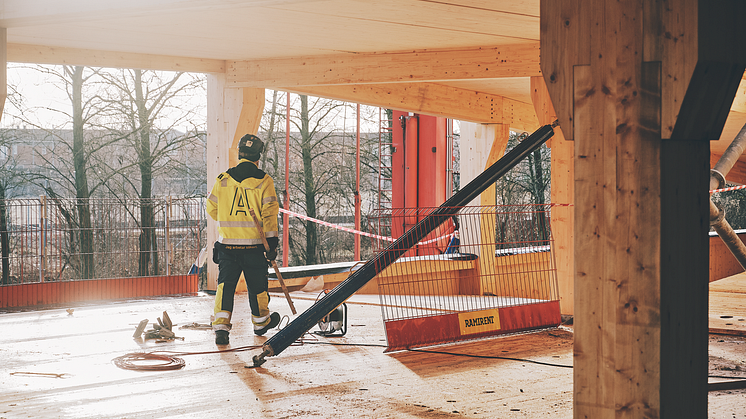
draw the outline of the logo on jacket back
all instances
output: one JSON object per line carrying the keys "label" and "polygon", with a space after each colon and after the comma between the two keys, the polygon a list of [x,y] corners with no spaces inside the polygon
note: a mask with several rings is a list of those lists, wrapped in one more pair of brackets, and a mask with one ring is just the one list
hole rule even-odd
{"label": "logo on jacket back", "polygon": [[244,216],[248,216],[248,210],[249,208],[245,190],[242,188],[236,188],[234,194],[233,200],[230,212],[230,216],[236,216],[242,212]]}

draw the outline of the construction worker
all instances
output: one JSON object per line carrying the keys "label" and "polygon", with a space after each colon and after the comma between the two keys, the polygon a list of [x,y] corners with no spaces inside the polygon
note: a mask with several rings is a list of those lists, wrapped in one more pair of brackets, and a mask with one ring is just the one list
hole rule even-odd
{"label": "construction worker", "polygon": [[[229,343],[235,290],[242,271],[247,284],[254,334],[261,336],[280,323],[280,315],[275,312],[270,313],[268,306],[269,301],[267,271],[269,263],[277,257],[276,249],[279,241],[277,216],[280,210],[272,178],[258,167],[258,161],[264,148],[263,142],[256,136],[248,134],[240,139],[238,147],[239,164],[218,176],[206,203],[207,212],[218,224],[219,237],[213,247],[213,261],[219,266],[218,285],[215,298],[213,327],[216,345],[225,345]],[[260,226],[264,232],[270,248],[266,253],[260,234]],[[257,226],[248,210],[252,208],[262,224]]]}

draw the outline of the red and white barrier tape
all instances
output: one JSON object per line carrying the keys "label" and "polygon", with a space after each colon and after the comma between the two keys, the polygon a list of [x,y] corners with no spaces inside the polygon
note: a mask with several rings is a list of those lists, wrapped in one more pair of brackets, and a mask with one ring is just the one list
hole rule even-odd
{"label": "red and white barrier tape", "polygon": [[739,186],[731,187],[720,189],[712,190],[708,191],[712,194],[713,193],[720,192],[724,192],[742,189],[746,188],[746,185],[741,185]]}
{"label": "red and white barrier tape", "polygon": [[322,225],[356,234],[358,234],[377,239],[390,241],[394,241],[395,239],[388,237],[381,236],[337,225],[310,217],[281,208],[278,210],[283,213],[286,213],[291,216],[296,217]]}
{"label": "red and white barrier tape", "polygon": [[[281,208],[278,210],[282,213],[286,213],[291,216],[296,217],[322,225],[340,230],[373,238],[383,240],[391,241],[392,242],[396,240],[394,238],[381,236],[357,230],[345,227],[320,220],[287,210]],[[450,233],[430,240],[417,243],[420,245],[428,244],[450,237]]]}

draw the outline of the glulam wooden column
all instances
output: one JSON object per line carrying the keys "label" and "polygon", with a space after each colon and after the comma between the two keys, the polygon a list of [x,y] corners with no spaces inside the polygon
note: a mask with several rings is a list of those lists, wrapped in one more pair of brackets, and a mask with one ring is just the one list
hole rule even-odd
{"label": "glulam wooden column", "polygon": [[[574,315],[574,309],[574,143],[565,139],[561,127],[555,129],[555,135],[546,143],[551,150],[551,187],[550,191],[552,204],[557,204],[551,208],[551,223],[558,282],[560,303],[560,310],[563,315]],[[531,77],[531,97],[540,125],[550,124],[557,120],[557,116],[550,99],[543,76]]]}
{"label": "glulam wooden column", "polygon": [[[264,89],[252,88],[227,88],[224,74],[216,73],[208,75],[207,82],[207,142],[206,146],[207,176],[207,193],[209,194],[216,178],[219,174],[238,163],[237,144],[242,136],[249,133],[257,134],[264,105]],[[207,290],[217,290],[217,264],[212,263],[212,250],[213,244],[217,239],[217,224],[207,215],[207,285]],[[242,280],[237,288],[237,292],[246,290],[246,283]]]}
{"label": "glulam wooden column", "polygon": [[674,418],[707,416],[707,373],[708,191],[709,141],[718,139],[746,64],[745,32],[738,23],[746,18],[746,6],[740,1],[671,0],[667,1],[567,0],[541,0],[541,64],[543,76],[566,139],[574,140],[575,200],[575,282],[574,417],[579,418]]}

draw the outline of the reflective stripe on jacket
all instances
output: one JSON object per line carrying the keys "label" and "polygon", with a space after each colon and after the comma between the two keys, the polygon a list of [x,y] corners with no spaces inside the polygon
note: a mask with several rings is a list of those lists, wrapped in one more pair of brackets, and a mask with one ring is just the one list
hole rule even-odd
{"label": "reflective stripe on jacket", "polygon": [[279,212],[279,206],[272,178],[261,170],[256,167],[255,163],[241,158],[239,165],[219,175],[208,197],[206,205],[207,213],[218,222],[219,243],[235,245],[262,245],[259,230],[249,212],[249,208],[253,208],[267,238],[279,237],[277,217]]}

